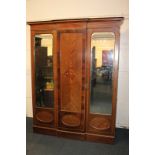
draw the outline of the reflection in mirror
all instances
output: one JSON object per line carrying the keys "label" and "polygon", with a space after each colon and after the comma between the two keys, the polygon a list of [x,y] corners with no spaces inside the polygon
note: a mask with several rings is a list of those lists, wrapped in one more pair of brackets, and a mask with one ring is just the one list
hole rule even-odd
{"label": "reflection in mirror", "polygon": [[54,90],[53,71],[53,38],[52,34],[38,34],[40,35],[35,35],[35,83],[36,105],[39,107],[49,107],[53,108],[54,104]]}
{"label": "reflection in mirror", "polygon": [[108,32],[96,32],[98,33],[93,33],[91,39],[91,85],[90,89],[91,94],[90,103],[90,111],[91,113],[110,114],[112,113],[112,80],[113,60],[114,50],[115,38],[114,33]]}

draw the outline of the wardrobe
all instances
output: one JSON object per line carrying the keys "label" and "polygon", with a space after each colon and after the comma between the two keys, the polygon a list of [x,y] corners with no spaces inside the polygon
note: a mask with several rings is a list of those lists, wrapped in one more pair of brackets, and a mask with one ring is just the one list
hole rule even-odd
{"label": "wardrobe", "polygon": [[37,133],[53,135],[63,137],[100,142],[113,143],[115,138],[116,105],[117,101],[118,66],[119,60],[120,27],[123,21],[123,17],[111,17],[109,18],[95,18],[79,19],[57,20],[34,22],[27,22],[31,27],[31,55],[32,77],[32,92],[33,114],[33,131]]}

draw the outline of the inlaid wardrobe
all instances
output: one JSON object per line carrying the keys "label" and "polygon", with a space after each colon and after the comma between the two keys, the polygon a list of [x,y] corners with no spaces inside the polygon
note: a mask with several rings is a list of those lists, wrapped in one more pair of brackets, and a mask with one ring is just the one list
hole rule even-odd
{"label": "inlaid wardrobe", "polygon": [[123,17],[111,17],[109,18],[98,18],[78,19],[58,20],[34,22],[27,22],[31,27],[31,55],[32,77],[32,89],[33,111],[33,128],[34,132],[84,140],[88,140],[92,141],[110,143],[114,142],[115,134],[116,109],[117,97],[118,69],[119,55],[120,27],[123,21]]}

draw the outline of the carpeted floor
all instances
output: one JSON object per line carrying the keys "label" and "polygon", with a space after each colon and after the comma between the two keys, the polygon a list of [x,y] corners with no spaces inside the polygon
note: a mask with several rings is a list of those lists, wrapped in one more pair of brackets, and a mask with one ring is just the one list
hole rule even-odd
{"label": "carpeted floor", "polygon": [[33,133],[32,126],[32,118],[27,117],[26,120],[27,125],[26,136],[26,145],[27,143],[26,150],[26,154],[29,155],[128,155],[129,153],[129,130],[123,129],[117,129],[116,131],[116,135],[117,135],[115,144],[109,144],[97,143],[85,141],[74,140],[57,137]]}

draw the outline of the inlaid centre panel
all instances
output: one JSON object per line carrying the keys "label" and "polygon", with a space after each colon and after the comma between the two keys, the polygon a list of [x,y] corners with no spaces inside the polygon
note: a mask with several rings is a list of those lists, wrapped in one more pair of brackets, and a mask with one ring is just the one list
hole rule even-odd
{"label": "inlaid centre panel", "polygon": [[[70,31],[68,32],[61,32],[59,36],[60,42],[59,51],[60,49],[60,62],[59,60],[60,66],[60,74],[59,72],[60,78],[60,91],[59,98],[60,96],[59,111],[59,116],[60,126],[64,127],[68,127],[79,126],[80,129],[84,127],[84,113],[85,95],[83,84],[84,86],[85,74],[85,63],[84,59],[85,41],[85,33],[78,31]],[[74,125],[73,124],[73,120],[75,120]]]}
{"label": "inlaid centre panel", "polygon": [[81,112],[82,96],[82,57],[83,51],[82,47],[83,35],[82,33],[61,33],[60,42],[60,50],[61,54],[60,63],[60,69],[61,73],[60,77],[61,85],[61,110],[69,111],[74,112]]}

